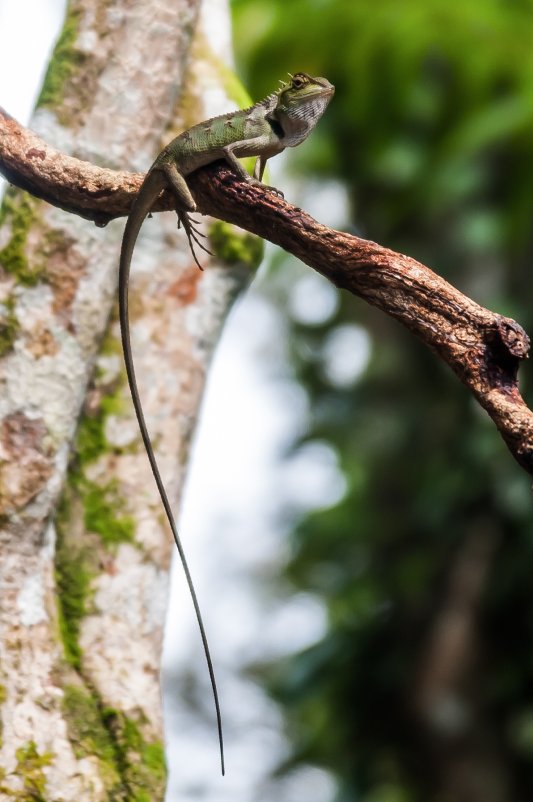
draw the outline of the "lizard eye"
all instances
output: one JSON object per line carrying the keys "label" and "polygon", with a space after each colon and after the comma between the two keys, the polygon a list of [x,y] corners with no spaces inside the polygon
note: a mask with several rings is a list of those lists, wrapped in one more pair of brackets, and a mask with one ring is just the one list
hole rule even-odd
{"label": "lizard eye", "polygon": [[301,89],[304,85],[306,83],[303,77],[297,75],[293,77],[292,84],[293,88],[297,89]]}

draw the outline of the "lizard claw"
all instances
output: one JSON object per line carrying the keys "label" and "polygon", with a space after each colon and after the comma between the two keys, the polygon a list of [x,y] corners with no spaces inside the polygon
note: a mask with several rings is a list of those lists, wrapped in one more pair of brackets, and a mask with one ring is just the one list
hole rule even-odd
{"label": "lizard claw", "polygon": [[276,195],[282,199],[284,199],[284,193],[276,187],[264,184],[262,186],[269,191]]}
{"label": "lizard claw", "polygon": [[187,212],[177,212],[178,218],[178,229],[182,226],[186,234],[191,252],[194,260],[198,267],[203,271],[203,268],[199,261],[195,251],[194,244],[195,244],[205,252],[212,256],[212,252],[200,241],[199,236],[204,238],[207,236],[202,232],[200,231],[194,226],[199,225],[197,221],[193,219],[191,219]]}

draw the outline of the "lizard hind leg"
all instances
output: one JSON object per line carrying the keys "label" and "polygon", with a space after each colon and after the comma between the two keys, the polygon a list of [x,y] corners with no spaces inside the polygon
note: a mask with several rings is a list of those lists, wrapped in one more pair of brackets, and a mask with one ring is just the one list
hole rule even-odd
{"label": "lizard hind leg", "polygon": [[190,217],[190,212],[196,211],[196,204],[191,194],[185,179],[174,161],[165,161],[162,167],[177,199],[177,207],[176,211],[178,218],[178,227],[182,226],[186,234],[191,252],[195,262],[201,270],[203,269],[196,255],[194,244],[212,256],[212,253],[201,243],[200,238],[206,236],[197,229],[198,223]]}
{"label": "lizard hind leg", "polygon": [[200,241],[199,237],[205,238],[207,236],[195,227],[199,224],[185,211],[177,210],[178,222],[178,228],[183,227],[188,240],[189,246],[194,260],[198,267],[203,271],[203,268],[199,261],[195,251],[195,244],[205,252],[212,256],[212,252]]}

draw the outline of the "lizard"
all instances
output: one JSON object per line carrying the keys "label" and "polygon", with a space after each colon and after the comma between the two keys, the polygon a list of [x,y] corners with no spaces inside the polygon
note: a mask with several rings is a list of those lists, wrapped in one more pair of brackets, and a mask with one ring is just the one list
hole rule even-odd
{"label": "lizard", "polygon": [[[162,191],[168,189],[174,192],[179,226],[183,227],[195,262],[202,269],[194,248],[195,244],[210,253],[197,237],[202,236],[190,214],[196,210],[196,204],[187,183],[187,176],[196,170],[217,160],[225,159],[243,181],[253,185],[259,185],[284,197],[278,189],[261,184],[267,160],[285,149],[299,145],[313,130],[334,94],[334,87],[327,79],[298,72],[282,83],[279,89],[248,108],[220,115],[195,125],[177,136],[161,151],[150,168],[131,207],[122,239],[119,272],[119,314],[122,344],[128,382],[141,435],[164,509],[179,555],[195,611],[210,679],[216,713],[222,776],[225,774],[224,751],[221,713],[212,659],[197,597],[185,554],[165,488],[159,470],[146,424],[137,385],[130,339],[128,300],[130,266],[135,243],[142,224]],[[257,156],[252,177],[248,175],[238,158]]]}

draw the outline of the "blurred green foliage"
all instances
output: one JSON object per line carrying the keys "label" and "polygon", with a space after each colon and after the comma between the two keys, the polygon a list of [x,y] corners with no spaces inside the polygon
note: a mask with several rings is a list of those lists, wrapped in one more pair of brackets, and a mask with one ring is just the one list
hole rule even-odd
{"label": "blurred green foliage", "polygon": [[[336,451],[348,487],[337,506],[311,514],[297,524],[288,574],[297,586],[320,595],[329,610],[329,631],[321,641],[274,670],[271,689],[285,705],[295,751],[287,766],[306,760],[329,768],[339,780],[339,802],[524,802],[533,796],[533,529],[531,481],[513,461],[490,421],[433,355],[395,322],[346,294],[329,320],[311,326],[288,318],[294,373],[308,390],[313,418],[305,439],[326,441]],[[330,78],[337,93],[313,137],[290,157],[301,173],[339,179],[349,192],[353,231],[426,262],[477,301],[533,330],[533,3],[528,0],[381,0],[233,0],[236,51],[244,77],[255,98],[271,91],[274,80],[299,69]],[[354,321],[367,328],[372,346],[367,368],[351,384],[334,383],[324,370],[323,343],[329,332]],[[522,388],[531,406],[531,367],[522,366]]]}

